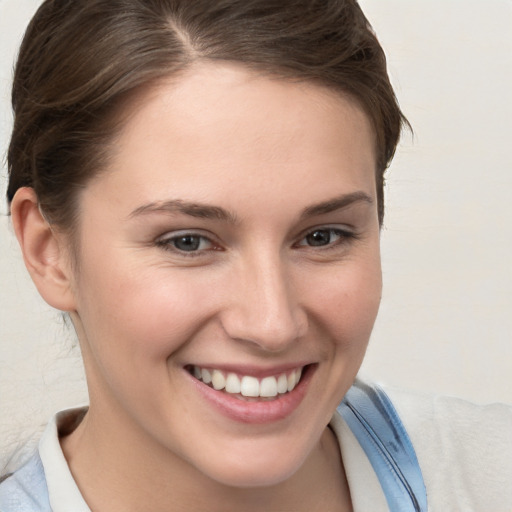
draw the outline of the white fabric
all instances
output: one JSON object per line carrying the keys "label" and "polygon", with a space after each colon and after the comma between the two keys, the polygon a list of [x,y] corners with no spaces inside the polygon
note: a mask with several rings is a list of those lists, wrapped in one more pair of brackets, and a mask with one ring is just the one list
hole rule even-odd
{"label": "white fabric", "polygon": [[418,458],[425,482],[430,512],[512,512],[512,406],[501,404],[478,406],[457,398],[426,395],[385,387],[386,392],[392,401],[410,437]]}
{"label": "white fabric", "polygon": [[[479,407],[459,399],[410,393],[390,388],[384,388],[398,412],[413,443],[423,474],[426,485],[430,512],[512,512],[512,407],[500,404]],[[341,417],[336,412],[330,424],[338,439],[353,503],[354,512],[388,512],[387,503],[376,475],[361,447]],[[90,512],[72,477],[58,441],[57,426],[79,410],[61,412],[50,422],[41,440],[39,448],[47,480],[51,506],[54,512]]]}
{"label": "white fabric", "polygon": [[71,415],[74,416],[84,409],[71,409],[63,411],[54,416],[47,426],[39,443],[39,453],[44,469],[49,495],[49,499],[53,512],[90,512],[89,508],[85,502],[73,478],[68,465],[61,448],[58,435],[58,426],[67,420]]}
{"label": "white fabric", "polygon": [[350,491],[353,509],[354,512],[388,512],[388,505],[383,491],[376,474],[372,467],[370,462],[359,443],[350,429],[340,415],[336,412],[331,421],[330,425],[338,439],[345,471]]}

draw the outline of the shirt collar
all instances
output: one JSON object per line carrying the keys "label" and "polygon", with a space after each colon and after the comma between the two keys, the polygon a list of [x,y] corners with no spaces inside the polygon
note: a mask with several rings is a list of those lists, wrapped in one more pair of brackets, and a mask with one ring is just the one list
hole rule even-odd
{"label": "shirt collar", "polygon": [[339,413],[336,410],[330,422],[330,426],[337,438],[341,453],[346,476],[348,483],[354,512],[371,510],[373,512],[389,512],[389,507],[385,495],[376,473],[364,451],[354,435]]}
{"label": "shirt collar", "polygon": [[54,416],[47,426],[39,443],[39,452],[46,478],[50,504],[53,512],[91,512],[80,492],[73,478],[59,442],[59,431],[72,423],[78,423],[88,409],[83,407],[63,411]]}

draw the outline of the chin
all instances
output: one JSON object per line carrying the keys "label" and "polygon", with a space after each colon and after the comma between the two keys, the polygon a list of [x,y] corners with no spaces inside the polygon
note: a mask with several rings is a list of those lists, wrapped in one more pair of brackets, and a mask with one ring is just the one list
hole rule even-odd
{"label": "chin", "polygon": [[201,468],[202,472],[214,481],[229,487],[246,488],[271,487],[287,480],[295,474],[302,466],[307,456],[296,452],[291,449],[286,451],[270,449],[255,450],[252,454],[234,449],[213,464],[209,460],[206,467]]}
{"label": "chin", "polygon": [[245,467],[229,468],[223,468],[215,473],[214,479],[219,483],[229,487],[244,488],[254,488],[271,487],[279,484],[287,480],[295,474],[299,467],[291,467],[284,465],[276,468],[274,463],[269,463],[265,468],[254,468],[252,464],[246,462]]}

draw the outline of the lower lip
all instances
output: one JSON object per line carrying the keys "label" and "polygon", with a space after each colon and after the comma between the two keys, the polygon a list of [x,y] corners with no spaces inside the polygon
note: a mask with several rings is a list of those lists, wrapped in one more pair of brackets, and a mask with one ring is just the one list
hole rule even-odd
{"label": "lower lip", "polygon": [[185,370],[187,376],[192,382],[203,398],[224,415],[231,419],[241,423],[252,424],[263,424],[275,422],[282,420],[288,417],[298,408],[306,394],[308,386],[316,369],[316,365],[311,365],[306,368],[300,381],[292,391],[278,396],[275,400],[267,401],[246,401],[235,397],[223,391],[217,391],[195,378]]}

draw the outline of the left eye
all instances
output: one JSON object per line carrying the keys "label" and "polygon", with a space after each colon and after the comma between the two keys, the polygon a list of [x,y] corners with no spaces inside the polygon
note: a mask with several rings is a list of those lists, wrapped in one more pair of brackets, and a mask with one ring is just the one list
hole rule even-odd
{"label": "left eye", "polygon": [[172,237],[163,239],[158,242],[159,245],[169,250],[176,250],[182,252],[196,252],[204,250],[208,250],[213,247],[213,243],[207,238],[203,236],[191,233],[185,233]]}
{"label": "left eye", "polygon": [[332,245],[342,239],[347,238],[351,235],[342,231],[338,229],[330,228],[322,228],[320,229],[316,229],[307,234],[303,239],[301,239],[298,245],[301,246],[320,247]]}

